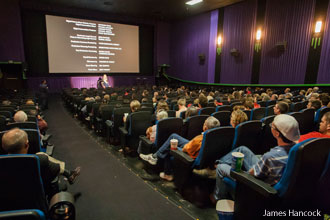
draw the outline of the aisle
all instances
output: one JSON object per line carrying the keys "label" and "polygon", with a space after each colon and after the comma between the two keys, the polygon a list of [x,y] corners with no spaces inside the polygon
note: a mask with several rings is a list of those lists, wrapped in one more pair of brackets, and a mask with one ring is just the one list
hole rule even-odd
{"label": "aisle", "polygon": [[46,119],[49,125],[49,131],[54,137],[50,140],[55,146],[54,157],[67,162],[67,168],[73,168],[77,166],[82,166],[82,172],[76,183],[69,187],[68,191],[75,193],[82,192],[76,203],[77,220],[94,220],[155,219],[159,220],[164,219],[193,219],[187,214],[153,189],[125,166],[114,156],[110,153],[99,143],[85,129],[80,126],[78,121],[71,117],[62,104],[59,96],[53,96],[50,101],[49,108],[45,113]]}

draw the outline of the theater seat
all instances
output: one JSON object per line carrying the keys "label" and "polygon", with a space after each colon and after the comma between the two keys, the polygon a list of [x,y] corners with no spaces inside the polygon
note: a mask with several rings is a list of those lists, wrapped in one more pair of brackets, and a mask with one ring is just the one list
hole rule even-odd
{"label": "theater seat", "polygon": [[261,133],[262,125],[261,121],[257,121],[253,120],[255,121],[249,121],[241,123],[235,127],[235,137],[234,139],[232,149],[236,148],[240,146],[245,146],[249,148],[250,150],[256,154],[260,154],[259,153],[261,149],[259,149],[260,141],[260,137]]}
{"label": "theater seat", "polygon": [[[24,154],[26,155],[4,155],[0,156],[0,174],[1,178],[0,185],[0,211],[6,211],[28,209],[37,209],[43,212],[50,219],[75,219],[74,198],[69,192],[61,192],[54,195],[50,200],[50,208],[46,197],[40,171],[40,165],[39,158],[34,155]],[[57,215],[63,211],[62,215]]]}
{"label": "theater seat", "polygon": [[156,131],[156,135],[155,142],[153,143],[145,136],[140,136],[140,140],[142,141],[141,152],[138,153],[146,154],[153,153],[157,151],[168,138],[171,134],[175,133],[181,135],[182,135],[183,120],[180,118],[175,118],[171,117],[173,118],[168,118],[157,121],[156,126],[157,124]]}
{"label": "theater seat", "polygon": [[203,127],[205,120],[210,116],[206,115],[198,115],[196,116],[188,117],[185,122],[183,126],[183,137],[189,140],[193,139],[196,136],[202,133],[203,131]]}
{"label": "theater seat", "polygon": [[[292,209],[299,211],[320,209],[319,203],[319,199],[314,189],[318,186],[321,179],[329,162],[330,143],[330,139],[324,138],[319,139],[310,139],[293,146],[290,151],[287,165],[280,180],[276,185],[272,186],[244,172],[237,172],[231,171],[231,175],[236,181],[236,185],[234,215],[234,219],[261,219],[265,212],[265,210],[272,211],[280,210],[285,211]],[[327,209],[322,211],[329,211],[329,206]],[[323,191],[327,190],[324,187]]]}
{"label": "theater seat", "polygon": [[223,126],[230,126],[230,120],[231,112],[229,111],[218,111],[220,112],[216,112],[212,114],[212,116],[218,119],[220,123],[221,128]]}
{"label": "theater seat", "polygon": [[199,153],[198,157],[194,160],[187,154],[181,151],[177,150],[171,150],[171,154],[174,158],[174,171],[174,182],[176,186],[180,191],[188,181],[192,171],[192,169],[201,169],[209,167],[214,167],[215,161],[231,151],[231,148],[234,136],[234,128],[230,127],[219,127],[217,128],[210,129],[204,132],[202,144]]}

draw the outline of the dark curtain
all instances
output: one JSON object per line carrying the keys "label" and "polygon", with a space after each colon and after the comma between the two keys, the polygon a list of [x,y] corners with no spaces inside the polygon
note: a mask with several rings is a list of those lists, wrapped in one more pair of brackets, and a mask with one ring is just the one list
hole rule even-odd
{"label": "dark curtain", "polygon": [[317,83],[330,83],[330,32],[329,28],[330,16],[330,3],[328,7],[327,17],[324,28],[324,35],[323,39],[321,55],[318,74]]}
{"label": "dark curtain", "polygon": [[[256,30],[255,30],[257,2],[256,0],[252,0],[239,3],[225,8],[224,13],[223,38],[223,44],[221,58],[221,68],[220,83],[250,83],[251,77],[253,56],[254,44],[254,37]],[[233,49],[237,49],[239,53],[239,56],[234,56],[229,52]]]}
{"label": "dark curtain", "polygon": [[[262,45],[262,52],[259,83],[266,83],[275,84],[288,83],[299,84],[304,82],[312,31],[314,10],[315,0],[268,0],[266,8],[264,35]],[[285,50],[282,50],[276,47],[276,44],[287,40],[287,46]]]}

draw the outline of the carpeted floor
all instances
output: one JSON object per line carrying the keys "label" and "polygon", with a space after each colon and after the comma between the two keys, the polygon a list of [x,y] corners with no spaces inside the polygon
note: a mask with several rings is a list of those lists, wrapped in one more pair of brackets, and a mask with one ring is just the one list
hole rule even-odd
{"label": "carpeted floor", "polygon": [[51,97],[49,105],[49,109],[45,113],[46,119],[50,127],[49,132],[54,136],[51,140],[55,147],[54,157],[66,161],[68,168],[74,168],[81,165],[82,170],[81,175],[75,184],[69,187],[68,191],[74,193],[82,193],[76,202],[77,220],[84,220],[133,219],[192,219],[192,217],[152,188],[123,164],[114,156],[100,143],[91,136],[88,131],[79,126],[78,121],[72,118],[64,108],[59,97]]}

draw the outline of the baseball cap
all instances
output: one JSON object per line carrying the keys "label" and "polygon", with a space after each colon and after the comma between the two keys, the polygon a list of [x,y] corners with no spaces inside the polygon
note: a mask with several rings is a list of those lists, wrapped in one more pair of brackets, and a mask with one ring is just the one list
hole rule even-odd
{"label": "baseball cap", "polygon": [[292,141],[296,141],[300,139],[299,125],[295,118],[289,115],[285,114],[280,114],[274,118],[273,124],[277,129],[277,130],[281,132],[281,134],[289,140]]}

